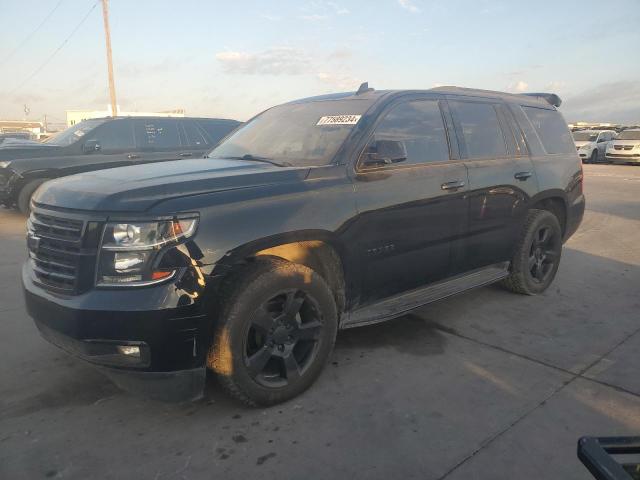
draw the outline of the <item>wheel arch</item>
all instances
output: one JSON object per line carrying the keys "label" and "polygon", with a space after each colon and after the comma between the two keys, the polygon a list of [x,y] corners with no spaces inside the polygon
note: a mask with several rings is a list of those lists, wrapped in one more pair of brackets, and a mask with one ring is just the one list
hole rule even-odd
{"label": "wheel arch", "polygon": [[218,264],[212,273],[224,275],[230,274],[237,266],[253,261],[259,257],[269,256],[304,265],[317,272],[327,283],[333,293],[339,314],[345,311],[347,300],[347,287],[349,275],[344,248],[332,232],[318,230],[308,230],[296,232],[289,232],[265,238],[258,239],[231,250]]}
{"label": "wheel arch", "polygon": [[550,211],[552,213],[558,218],[562,231],[563,239],[565,236],[567,231],[568,209],[568,205],[569,205],[566,193],[561,190],[552,190],[538,195],[532,198],[531,205],[531,209],[537,209]]}

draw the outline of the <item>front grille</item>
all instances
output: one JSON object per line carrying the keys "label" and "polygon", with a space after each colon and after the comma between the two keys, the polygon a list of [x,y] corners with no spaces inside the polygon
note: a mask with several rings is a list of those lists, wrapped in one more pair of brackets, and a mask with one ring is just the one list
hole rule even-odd
{"label": "front grille", "polygon": [[43,287],[51,290],[70,294],[79,292],[81,280],[92,273],[96,252],[95,248],[87,249],[84,241],[85,221],[56,214],[46,213],[39,209],[33,209],[28,222],[28,237],[27,241],[31,266],[37,280]]}
{"label": "front grille", "polygon": [[614,145],[614,149],[617,150],[632,150],[634,147],[634,145]]}

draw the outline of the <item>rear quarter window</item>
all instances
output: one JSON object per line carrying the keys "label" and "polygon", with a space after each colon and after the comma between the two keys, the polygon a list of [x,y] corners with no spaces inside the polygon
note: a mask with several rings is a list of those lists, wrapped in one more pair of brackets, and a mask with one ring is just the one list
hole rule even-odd
{"label": "rear quarter window", "polygon": [[561,114],[555,110],[550,110],[536,107],[522,106],[523,111],[535,129],[547,154],[562,154],[575,153],[575,145],[568,127]]}

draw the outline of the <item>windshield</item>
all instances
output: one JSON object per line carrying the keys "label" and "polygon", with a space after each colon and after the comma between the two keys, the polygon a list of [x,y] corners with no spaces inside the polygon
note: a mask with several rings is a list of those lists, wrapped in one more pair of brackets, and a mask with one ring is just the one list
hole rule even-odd
{"label": "windshield", "polygon": [[51,137],[44,142],[50,145],[67,146],[72,144],[80,139],[87,133],[106,121],[106,119],[92,119],[83,121]]}
{"label": "windshield", "polygon": [[619,134],[616,139],[617,140],[640,140],[640,130],[627,130],[629,131],[624,131]]}
{"label": "windshield", "polygon": [[210,158],[226,158],[267,159],[282,165],[301,166],[329,165],[337,151],[361,116],[373,103],[373,99],[350,99],[344,100],[311,101],[302,103],[281,105],[267,110],[243,126],[209,154]]}
{"label": "windshield", "polygon": [[598,134],[599,133],[589,132],[574,132],[573,135],[574,141],[589,141],[591,142],[596,141]]}

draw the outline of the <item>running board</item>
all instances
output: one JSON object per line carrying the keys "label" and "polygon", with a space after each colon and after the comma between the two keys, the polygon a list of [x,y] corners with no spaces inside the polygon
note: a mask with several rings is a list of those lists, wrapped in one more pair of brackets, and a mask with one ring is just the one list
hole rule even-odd
{"label": "running board", "polygon": [[339,327],[343,329],[372,324],[392,319],[403,315],[412,310],[441,299],[475,288],[494,283],[508,276],[509,261],[478,269],[456,277],[384,299],[376,303],[359,308],[349,313]]}

